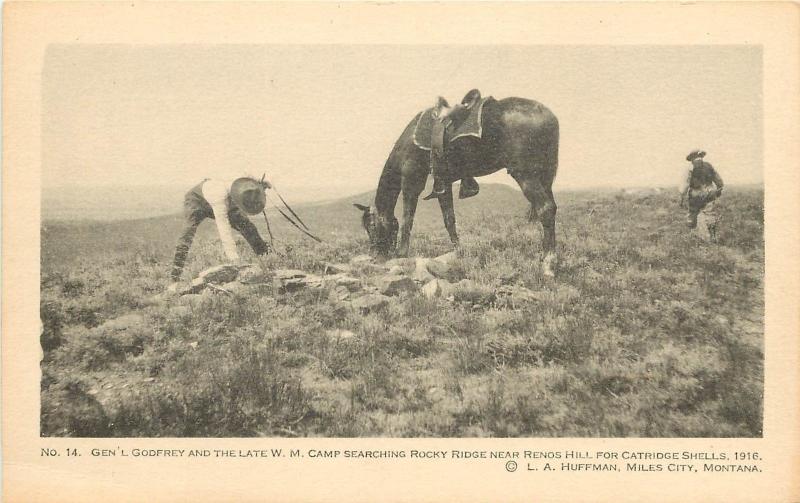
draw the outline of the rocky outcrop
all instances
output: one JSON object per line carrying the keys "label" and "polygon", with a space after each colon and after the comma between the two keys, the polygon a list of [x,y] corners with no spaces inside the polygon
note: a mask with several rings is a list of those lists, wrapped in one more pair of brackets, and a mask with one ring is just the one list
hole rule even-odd
{"label": "rocky outcrop", "polygon": [[401,269],[408,273],[413,271],[416,266],[416,260],[412,258],[397,258],[386,261],[384,265],[388,268],[394,268],[396,267]]}
{"label": "rocky outcrop", "polygon": [[373,263],[374,259],[370,255],[364,254],[360,255],[358,255],[350,259],[350,264],[366,264]]}
{"label": "rocky outcrop", "polygon": [[438,279],[433,279],[427,283],[422,287],[421,291],[424,296],[429,299],[433,299],[442,296],[442,288]]}
{"label": "rocky outcrop", "polygon": [[549,294],[543,291],[533,291],[521,286],[516,286],[504,285],[499,287],[495,290],[497,303],[502,306],[509,307],[516,307],[524,304],[541,302],[547,298]]}
{"label": "rocky outcrop", "polygon": [[451,266],[444,262],[435,259],[434,260],[430,260],[426,263],[427,271],[437,278],[446,279],[449,277],[451,270]]}
{"label": "rocky outcrop", "polygon": [[238,266],[227,264],[221,265],[209,268],[203,271],[198,275],[198,279],[202,279],[207,283],[214,283],[221,284],[233,281],[238,277],[240,269]]}
{"label": "rocky outcrop", "polygon": [[332,263],[326,262],[324,265],[324,269],[323,274],[329,275],[342,274],[348,274],[352,272],[352,266],[347,264],[337,263]]}
{"label": "rocky outcrop", "polygon": [[362,314],[367,314],[381,310],[388,306],[391,298],[381,294],[373,294],[371,293],[358,297],[351,301],[350,305]]}
{"label": "rocky outcrop", "polygon": [[252,282],[257,276],[253,266],[239,266],[231,264],[222,264],[224,265],[215,266],[204,270],[187,286],[178,290],[178,295],[192,295],[200,293],[210,286],[220,286],[232,282],[238,279],[241,271],[246,271],[245,277],[248,282]]}
{"label": "rocky outcrop", "polygon": [[436,278],[434,275],[429,272],[427,265],[432,259],[420,257],[416,259],[415,264],[415,268],[411,278],[422,283],[426,283]]}
{"label": "rocky outcrop", "polygon": [[379,311],[391,303],[395,297],[420,294],[427,299],[438,299],[471,305],[473,309],[490,307],[514,309],[526,304],[539,303],[549,299],[568,303],[581,295],[579,291],[567,285],[552,291],[534,291],[517,284],[520,276],[519,272],[510,268],[500,273],[491,286],[468,279],[458,280],[457,253],[451,252],[437,257],[395,258],[379,264],[369,255],[354,256],[348,264],[323,262],[321,276],[298,269],[277,269],[268,273],[253,264],[245,266],[222,265],[205,270],[189,285],[180,291],[185,301],[180,304],[196,308],[208,295],[225,294],[243,296],[262,285],[272,288],[271,292],[281,295],[290,294],[306,289],[326,289],[330,301],[349,303],[354,309],[363,314]]}
{"label": "rocky outcrop", "polygon": [[401,275],[387,275],[376,278],[374,285],[378,287],[381,294],[389,296],[394,296],[416,292],[418,288],[417,284],[409,277]]}

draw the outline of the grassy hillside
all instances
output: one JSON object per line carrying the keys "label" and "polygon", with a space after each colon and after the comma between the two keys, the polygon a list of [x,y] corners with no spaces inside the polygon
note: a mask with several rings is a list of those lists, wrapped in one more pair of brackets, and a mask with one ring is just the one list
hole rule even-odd
{"label": "grassy hillside", "polygon": [[[42,313],[43,325],[42,434],[47,435],[148,436],[243,436],[270,435],[359,436],[761,436],[763,380],[763,190],[731,188],[719,203],[722,216],[719,245],[705,245],[687,234],[673,193],[645,197],[585,192],[559,194],[558,241],[561,269],[555,281],[540,276],[540,229],[525,222],[526,203],[519,192],[505,186],[486,185],[478,197],[456,203],[462,246],[455,272],[488,289],[517,272],[517,283],[541,294],[538,302],[513,308],[483,300],[481,289],[456,302],[413,295],[395,298],[386,310],[363,316],[322,289],[280,295],[268,284],[244,299],[209,292],[192,305],[178,300],[154,305],[147,300],[165,287],[180,219],[176,217],[106,223],[44,223],[42,231]],[[270,266],[320,272],[324,261],[340,262],[366,250],[366,238],[350,199],[302,208],[301,216],[326,242],[303,240],[277,218],[271,218],[281,254],[269,257]],[[436,202],[420,202],[411,252],[431,257],[450,250]],[[224,261],[212,222],[206,222],[198,234],[184,277]],[[370,202],[369,195],[352,199]]]}

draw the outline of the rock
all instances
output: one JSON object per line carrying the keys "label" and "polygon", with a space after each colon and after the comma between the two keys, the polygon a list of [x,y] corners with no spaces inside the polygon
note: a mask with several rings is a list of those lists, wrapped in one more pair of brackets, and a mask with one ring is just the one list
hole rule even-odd
{"label": "rock", "polygon": [[403,275],[407,273],[406,269],[400,266],[393,266],[388,270],[388,274],[393,275]]}
{"label": "rock", "polygon": [[395,267],[399,267],[409,272],[414,270],[416,264],[416,260],[412,258],[395,258],[389,260],[385,262],[385,266],[391,268]]}
{"label": "rock", "polygon": [[367,284],[362,286],[363,291],[367,293],[372,293],[379,294],[380,292],[379,288],[373,285],[371,285]]}
{"label": "rock", "polygon": [[291,293],[304,289],[307,285],[303,278],[294,278],[281,281],[279,281],[278,289],[278,293],[282,294]]}
{"label": "rock", "polygon": [[434,277],[446,279],[451,269],[450,265],[444,262],[437,260],[429,260],[426,264],[427,269]]}
{"label": "rock", "polygon": [[183,296],[184,295],[198,294],[206,288],[206,283],[204,278],[199,277],[192,280],[191,284],[183,288],[178,291],[179,295]]}
{"label": "rock", "polygon": [[282,280],[287,280],[292,279],[303,278],[308,275],[304,271],[295,269],[277,269],[274,273],[276,278]]}
{"label": "rock", "polygon": [[362,272],[365,272],[371,274],[382,274],[386,272],[387,268],[381,264],[367,263],[357,263],[357,269]]}
{"label": "rock", "polygon": [[452,265],[458,258],[456,251],[452,251],[445,254],[439,256],[434,259],[435,261],[443,263],[448,265]]}
{"label": "rock", "polygon": [[247,284],[251,284],[264,283],[270,281],[270,276],[258,266],[249,265],[243,268],[239,271],[238,280],[240,283]]}
{"label": "rock", "polygon": [[199,342],[195,341],[188,344],[192,349],[197,349],[198,345],[198,343]]}
{"label": "rock", "polygon": [[303,273],[305,276],[296,276],[282,279],[278,279],[278,292],[283,294],[296,292],[304,288],[321,288],[325,282],[325,278],[317,275]]}
{"label": "rock", "polygon": [[319,288],[323,285],[324,281],[323,277],[318,275],[312,274],[307,274],[302,280],[307,286],[315,288]]}
{"label": "rock", "polygon": [[307,287],[312,288],[321,288],[325,280],[322,276],[312,274],[308,274],[303,271],[294,269],[289,270],[276,270],[275,276],[277,284],[278,292],[282,294],[295,292]]}
{"label": "rock", "polygon": [[347,274],[352,272],[352,268],[349,264],[333,263],[327,263],[327,261],[324,265],[324,274],[328,275],[343,274]]}
{"label": "rock", "polygon": [[492,303],[495,299],[495,292],[490,288],[484,285],[479,284],[471,280],[465,279],[454,285],[453,294],[455,300],[461,302],[467,302],[473,305],[478,304],[486,305]]}
{"label": "rock", "polygon": [[474,288],[478,286],[478,284],[472,280],[468,279],[463,279],[458,282],[454,284],[455,287],[463,289],[467,289]]}
{"label": "rock", "polygon": [[413,272],[412,277],[415,281],[423,283],[427,283],[436,278],[429,271],[427,267],[428,262],[432,259],[424,258],[416,258],[414,274]]}
{"label": "rock", "polygon": [[370,255],[362,254],[363,255],[358,255],[350,259],[350,264],[363,264],[372,263],[373,259]]}
{"label": "rock", "polygon": [[127,330],[141,326],[145,320],[144,316],[140,314],[126,314],[111,320],[110,319],[95,329],[99,331],[122,331]]}
{"label": "rock", "polygon": [[440,280],[434,279],[425,284],[422,289],[422,293],[426,298],[431,299],[443,296],[442,295],[442,289],[439,283]]}
{"label": "rock", "polygon": [[345,340],[350,339],[356,336],[354,332],[347,330],[341,329],[327,330],[327,334],[329,337],[341,340]]}
{"label": "rock", "polygon": [[227,283],[236,279],[239,273],[239,267],[229,264],[221,265],[209,268],[203,271],[198,275],[198,279],[202,278],[207,283],[213,283],[218,284]]}
{"label": "rock", "polygon": [[329,282],[332,281],[337,287],[343,287],[351,292],[359,290],[361,287],[361,281],[357,278],[344,274],[334,275],[324,278],[324,280]]}
{"label": "rock", "polygon": [[377,311],[386,307],[389,303],[389,297],[379,294],[368,294],[355,299],[351,302],[351,306],[362,314],[366,314]]}
{"label": "rock", "polygon": [[441,290],[440,296],[444,298],[448,298],[452,296],[456,288],[456,284],[450,282],[442,279],[438,279],[437,282],[438,285]]}
{"label": "rock", "polygon": [[248,285],[242,283],[238,281],[233,281],[220,286],[220,288],[235,295],[241,294],[245,293],[248,289]]}
{"label": "rock", "polygon": [[346,287],[342,286],[337,286],[330,292],[329,299],[334,300],[342,301],[346,300],[350,297],[351,293]]}
{"label": "rock", "polygon": [[418,288],[415,282],[409,277],[398,275],[389,275],[380,277],[376,281],[376,285],[382,294],[392,296],[400,295],[402,293],[415,292]]}
{"label": "rock", "polygon": [[495,290],[496,295],[501,304],[512,306],[512,307],[520,304],[540,302],[546,300],[550,294],[545,291],[533,291],[521,286],[514,286],[504,285]]}

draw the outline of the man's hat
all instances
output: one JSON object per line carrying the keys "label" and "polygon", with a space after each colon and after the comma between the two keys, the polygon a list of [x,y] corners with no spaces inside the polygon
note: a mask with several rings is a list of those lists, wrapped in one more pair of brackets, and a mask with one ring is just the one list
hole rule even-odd
{"label": "man's hat", "polygon": [[250,215],[255,215],[263,211],[266,204],[265,185],[251,178],[243,177],[234,181],[231,187],[230,194],[232,200],[237,206]]}
{"label": "man's hat", "polygon": [[706,154],[706,152],[698,149],[699,150],[694,150],[688,154],[686,158],[688,160],[687,161],[691,162],[697,158],[703,158]]}

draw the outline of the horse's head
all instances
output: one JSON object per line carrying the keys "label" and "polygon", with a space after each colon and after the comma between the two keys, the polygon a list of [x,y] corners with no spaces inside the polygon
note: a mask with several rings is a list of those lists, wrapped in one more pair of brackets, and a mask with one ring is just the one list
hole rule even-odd
{"label": "horse's head", "polygon": [[387,256],[395,250],[399,225],[397,219],[393,217],[389,218],[382,217],[370,207],[355,203],[354,206],[362,211],[362,224],[368,235],[370,243],[370,251],[380,256]]}
{"label": "horse's head", "polygon": [[440,121],[448,120],[457,126],[466,119],[472,109],[481,99],[481,95],[479,89],[473,89],[466,94],[461,103],[455,105],[451,107],[444,98],[438,97],[434,106],[434,117]]}

